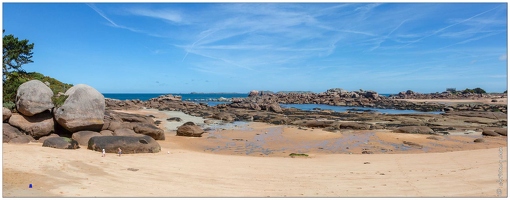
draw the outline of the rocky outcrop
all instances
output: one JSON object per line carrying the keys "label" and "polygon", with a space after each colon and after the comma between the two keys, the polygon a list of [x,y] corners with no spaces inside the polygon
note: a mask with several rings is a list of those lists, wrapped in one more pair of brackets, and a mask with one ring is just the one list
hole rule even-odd
{"label": "rocky outcrop", "polygon": [[401,127],[394,130],[394,132],[399,133],[407,133],[424,134],[433,134],[434,132],[432,129],[426,126],[403,126],[405,127]]}
{"label": "rocky outcrop", "polygon": [[51,98],[53,97],[53,91],[45,84],[38,80],[32,80],[24,83],[19,86],[17,91],[16,100],[16,107],[19,112],[26,116],[32,116],[36,114],[41,113],[54,107],[54,105]]}
{"label": "rocky outcrop", "polygon": [[205,132],[203,129],[196,125],[192,122],[188,122],[182,125],[183,126],[178,127],[176,136],[198,137],[201,137],[204,132]]}
{"label": "rocky outcrop", "polygon": [[497,133],[492,129],[484,129],[482,133],[482,135],[487,136],[499,136],[501,135]]}
{"label": "rocky outcrop", "polygon": [[104,121],[103,121],[105,109],[105,101],[104,96],[95,89],[87,85],[82,84],[78,84],[66,91],[65,95],[68,96],[64,103],[61,107],[57,108],[54,114],[57,122],[63,127],[71,132],[75,132],[83,130],[97,131],[101,131]]}
{"label": "rocky outcrop", "polygon": [[259,91],[255,90],[253,90],[249,92],[248,97],[257,96],[259,95]]}
{"label": "rocky outcrop", "polygon": [[98,136],[90,138],[88,145],[88,149],[101,152],[104,148],[107,153],[117,153],[117,149],[121,148],[123,154],[144,153],[156,153],[162,151],[160,146],[152,137],[143,135],[141,136]]}
{"label": "rocky outcrop", "polygon": [[503,136],[507,136],[507,129],[505,128],[498,128],[493,131]]}
{"label": "rocky outcrop", "polygon": [[12,112],[7,108],[3,107],[3,122],[5,122],[12,116]]}
{"label": "rocky outcrop", "polygon": [[53,117],[49,111],[32,116],[25,116],[15,113],[9,118],[9,123],[13,126],[18,128],[32,137],[37,138],[48,135],[54,131],[54,122]]}
{"label": "rocky outcrop", "polygon": [[152,137],[156,140],[165,140],[164,131],[156,126],[154,121],[153,121],[152,117],[135,114],[111,111],[110,110],[105,112],[105,123],[102,129],[105,130],[109,130],[113,132],[113,135],[117,135],[120,136],[138,134],[147,135]]}
{"label": "rocky outcrop", "polygon": [[136,124],[133,128],[134,131],[139,134],[147,135],[151,137],[156,140],[165,140],[164,130],[160,129],[154,125],[146,123],[136,123]]}
{"label": "rocky outcrop", "polygon": [[72,138],[73,140],[77,141],[79,145],[83,146],[87,146],[90,138],[96,136],[102,136],[99,132],[89,131],[81,131],[73,133]]}
{"label": "rocky outcrop", "polygon": [[42,147],[50,147],[60,149],[78,149],[79,147],[79,146],[78,142],[70,138],[64,137],[51,137],[44,140]]}

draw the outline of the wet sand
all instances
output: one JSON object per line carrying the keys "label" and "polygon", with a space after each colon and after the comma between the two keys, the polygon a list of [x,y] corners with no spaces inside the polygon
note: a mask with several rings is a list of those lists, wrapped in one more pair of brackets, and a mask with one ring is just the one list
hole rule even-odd
{"label": "wet sand", "polygon": [[[3,144],[3,197],[287,197],[496,197],[499,188],[503,197],[507,197],[507,137],[484,137],[485,143],[474,143],[473,139],[483,137],[477,133],[462,135],[437,136],[438,140],[426,139],[431,135],[403,134],[381,130],[329,132],[318,129],[278,126],[261,123],[241,123],[209,126],[209,131],[199,138],[175,136],[175,131],[167,126],[166,118],[173,117],[171,113],[154,110],[129,111],[129,112],[154,115],[155,119],[164,122],[159,126],[165,130],[166,141],[159,141],[162,152],[151,154],[126,154],[121,157],[111,154],[101,158],[101,153],[82,148],[75,150],[61,150],[43,147],[38,142],[23,145]],[[304,153],[307,157],[290,157],[289,153]],[[501,165],[503,185],[499,185],[499,169]],[[413,142],[422,146],[404,144],[403,141]],[[361,154],[368,150],[373,154]],[[33,184],[33,188],[28,188],[28,184]],[[500,159],[500,151],[504,153]]]}

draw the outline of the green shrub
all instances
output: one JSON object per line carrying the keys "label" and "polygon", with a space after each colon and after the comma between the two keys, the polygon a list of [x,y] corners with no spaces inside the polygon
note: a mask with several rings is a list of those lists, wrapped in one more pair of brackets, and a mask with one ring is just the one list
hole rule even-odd
{"label": "green shrub", "polygon": [[4,102],[3,105],[3,107],[7,108],[11,110],[13,110],[15,107],[15,103],[11,102]]}
{"label": "green shrub", "polygon": [[56,95],[52,97],[52,102],[54,103],[55,107],[59,107],[62,106],[68,97],[67,95],[59,95],[61,96]]}
{"label": "green shrub", "polygon": [[70,143],[72,140],[71,139],[67,137],[63,137],[63,138],[65,141]]}

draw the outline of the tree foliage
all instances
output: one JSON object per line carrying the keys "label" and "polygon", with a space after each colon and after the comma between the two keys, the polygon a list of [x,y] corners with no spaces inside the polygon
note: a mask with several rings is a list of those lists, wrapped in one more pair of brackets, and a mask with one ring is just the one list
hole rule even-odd
{"label": "tree foliage", "polygon": [[74,85],[63,83],[55,79],[36,72],[32,72],[28,73],[23,71],[17,72],[18,71],[7,74],[6,81],[3,82],[3,102],[4,104],[12,102],[15,102],[16,93],[18,88],[21,84],[30,80],[39,80],[44,83],[49,83],[49,88],[53,91],[54,95],[58,95],[59,92],[65,93],[66,90]]}
{"label": "tree foliage", "polygon": [[[21,72],[24,70],[20,67],[25,64],[32,63],[32,56],[33,52],[32,51],[34,47],[34,43],[29,43],[29,40],[25,39],[20,41],[17,37],[15,37],[11,34],[3,36],[3,79],[4,83],[8,74],[14,71]],[[5,33],[5,30],[2,31]]]}
{"label": "tree foliage", "polygon": [[474,93],[475,94],[485,94],[486,92],[486,91],[480,88],[476,88],[472,89],[467,88],[461,92],[463,93],[462,94]]}

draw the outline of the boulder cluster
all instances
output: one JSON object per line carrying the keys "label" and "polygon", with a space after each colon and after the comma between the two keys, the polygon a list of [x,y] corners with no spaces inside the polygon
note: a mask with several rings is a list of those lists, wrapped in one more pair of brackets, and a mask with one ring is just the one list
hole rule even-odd
{"label": "boulder cluster", "polygon": [[72,87],[63,94],[58,95],[57,98],[65,99],[61,105],[56,105],[53,92],[47,85],[37,80],[31,80],[20,85],[17,91],[15,112],[3,107],[3,143],[18,143],[41,142],[42,146],[63,149],[76,149],[82,146],[86,146],[90,149],[100,151],[104,148],[108,152],[116,152],[119,147],[123,149],[123,153],[133,153],[156,152],[160,150],[159,144],[154,140],[165,140],[164,132],[154,125],[154,121],[150,117],[106,111],[105,97],[94,88],[84,84],[79,84]]}

